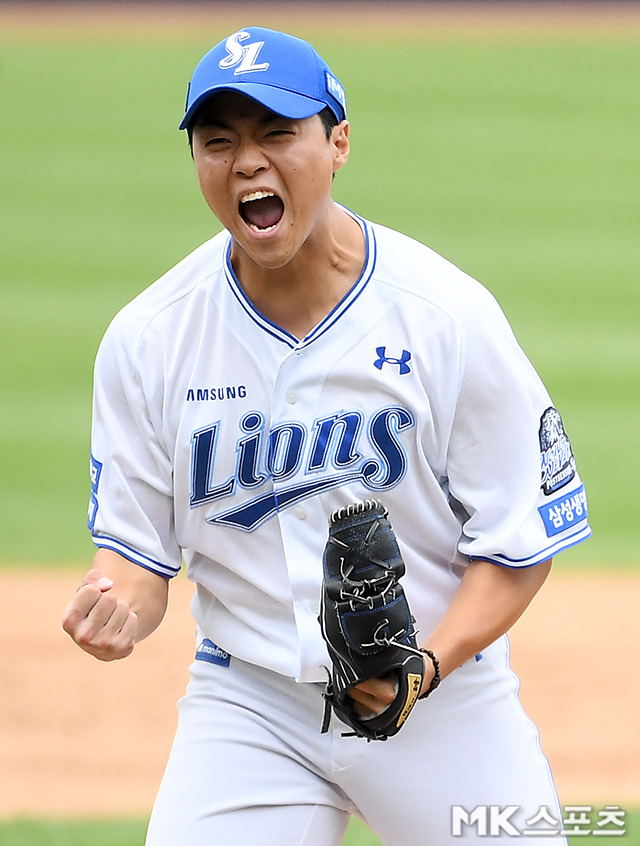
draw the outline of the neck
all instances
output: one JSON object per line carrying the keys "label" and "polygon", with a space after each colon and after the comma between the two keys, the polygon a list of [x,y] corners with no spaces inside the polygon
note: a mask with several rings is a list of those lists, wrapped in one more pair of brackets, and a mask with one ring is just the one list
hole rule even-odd
{"label": "neck", "polygon": [[337,207],[333,225],[309,238],[292,259],[282,267],[270,268],[259,265],[233,243],[231,253],[232,266],[246,294],[258,310],[271,321],[299,339],[304,337],[337,305],[359,278],[365,259],[365,243],[361,226],[349,215]]}

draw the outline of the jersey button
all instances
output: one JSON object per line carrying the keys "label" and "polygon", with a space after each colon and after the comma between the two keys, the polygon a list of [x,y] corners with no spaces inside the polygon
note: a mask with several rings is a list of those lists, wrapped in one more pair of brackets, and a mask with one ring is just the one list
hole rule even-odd
{"label": "jersey button", "polygon": [[298,394],[295,390],[291,390],[286,393],[286,401],[290,404],[296,404],[298,400]]}
{"label": "jersey button", "polygon": [[307,518],[306,510],[302,506],[298,505],[293,508],[293,513],[299,520],[303,520]]}

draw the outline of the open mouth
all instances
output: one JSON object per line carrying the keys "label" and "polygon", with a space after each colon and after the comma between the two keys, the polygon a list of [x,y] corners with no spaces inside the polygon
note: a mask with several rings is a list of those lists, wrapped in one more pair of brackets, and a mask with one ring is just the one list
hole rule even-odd
{"label": "open mouth", "polygon": [[242,196],[239,205],[239,212],[242,218],[253,231],[261,233],[268,232],[274,229],[280,221],[284,212],[284,204],[280,198],[272,192],[256,191]]}

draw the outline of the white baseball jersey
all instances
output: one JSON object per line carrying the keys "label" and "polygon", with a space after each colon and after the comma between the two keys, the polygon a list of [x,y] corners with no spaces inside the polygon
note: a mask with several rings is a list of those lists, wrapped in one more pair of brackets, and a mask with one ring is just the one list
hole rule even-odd
{"label": "white baseball jersey", "polygon": [[96,361],[90,523],[96,545],[109,548],[167,578],[179,573],[183,559],[197,588],[192,609],[202,635],[233,656],[304,681],[326,681],[327,655],[317,619],[328,518],[335,508],[372,496],[386,505],[408,569],[402,582],[422,641],[442,617],[470,559],[481,558],[512,568],[535,565],[589,536],[585,495],[561,418],[492,296],[481,285],[427,247],[393,231],[358,218],[366,237],[366,261],[360,277],[346,297],[301,341],[263,317],[244,294],[230,264],[230,236],[225,231],[204,244],[123,309],[107,330]]}

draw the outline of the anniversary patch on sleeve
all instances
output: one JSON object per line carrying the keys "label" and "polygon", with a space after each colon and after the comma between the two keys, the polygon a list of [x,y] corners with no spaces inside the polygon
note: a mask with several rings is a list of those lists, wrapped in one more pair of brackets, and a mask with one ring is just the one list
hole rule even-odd
{"label": "anniversary patch on sleeve", "polygon": [[576,475],[576,464],[569,439],[565,431],[560,413],[555,408],[550,407],[542,414],[539,432],[539,438],[541,453],[541,488],[546,495],[550,495],[569,483]]}

